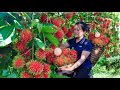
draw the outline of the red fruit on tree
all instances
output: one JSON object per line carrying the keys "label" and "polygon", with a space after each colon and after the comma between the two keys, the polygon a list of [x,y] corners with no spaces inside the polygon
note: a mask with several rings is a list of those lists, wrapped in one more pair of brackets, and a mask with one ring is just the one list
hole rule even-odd
{"label": "red fruit on tree", "polygon": [[37,48],[35,55],[36,53],[36,57],[39,59],[41,59],[45,58],[45,51],[40,48],[38,50]]}
{"label": "red fruit on tree", "polygon": [[51,48],[54,50],[56,47],[54,44],[51,44],[50,47]]}
{"label": "red fruit on tree", "polygon": [[15,69],[20,69],[24,67],[25,63],[24,58],[21,56],[15,56],[13,61],[12,64]]}
{"label": "red fruit on tree", "polygon": [[95,37],[94,33],[91,32],[91,34],[90,32],[88,36],[89,40],[93,40]]}
{"label": "red fruit on tree", "polygon": [[69,30],[66,35],[67,38],[71,38],[73,33],[71,33],[73,32]]}
{"label": "red fruit on tree", "polygon": [[50,77],[49,73],[43,73],[43,78],[50,78]]}
{"label": "red fruit on tree", "polygon": [[42,14],[40,18],[40,21],[43,22],[47,22],[47,18],[48,18],[46,14]]}
{"label": "red fruit on tree", "polygon": [[23,41],[25,43],[29,42],[30,40],[31,42],[32,37],[32,33],[30,29],[25,29],[21,32],[20,37],[22,42]]}
{"label": "red fruit on tree", "polygon": [[21,73],[20,77],[23,78],[30,78],[30,75],[26,72],[25,71]]}
{"label": "red fruit on tree", "polygon": [[27,63],[27,67],[29,71],[29,73],[34,74],[32,75],[37,75],[41,74],[41,73],[43,70],[43,64],[41,62],[37,61],[31,61]]}
{"label": "red fruit on tree", "polygon": [[64,35],[64,34],[62,30],[58,30],[55,34],[55,36],[58,40],[62,40]]}
{"label": "red fruit on tree", "polygon": [[61,20],[58,18],[57,18],[53,20],[53,24],[58,27],[60,27],[62,24]]}
{"label": "red fruit on tree", "polygon": [[46,73],[50,72],[50,65],[45,63],[44,64],[43,72]]}
{"label": "red fruit on tree", "polygon": [[66,26],[63,26],[62,29],[65,35],[68,31],[68,30]]}
{"label": "red fruit on tree", "polygon": [[73,14],[74,13],[67,13],[66,12],[65,17],[69,20],[72,18]]}
{"label": "red fruit on tree", "polygon": [[53,64],[54,60],[55,62],[55,57],[53,49],[49,49],[47,50],[46,51],[46,60],[49,64]]}
{"label": "red fruit on tree", "polygon": [[42,73],[38,75],[35,75],[34,78],[43,78],[43,74]]}
{"label": "red fruit on tree", "polygon": [[15,44],[15,48],[20,51],[24,50],[25,46],[26,48],[26,43],[22,42],[23,41],[19,41]]}

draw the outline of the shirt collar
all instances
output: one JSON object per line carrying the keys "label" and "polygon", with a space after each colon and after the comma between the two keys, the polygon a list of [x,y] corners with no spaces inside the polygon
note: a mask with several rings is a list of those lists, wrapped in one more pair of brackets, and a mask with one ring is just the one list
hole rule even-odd
{"label": "shirt collar", "polygon": [[85,37],[84,37],[77,43],[83,44],[84,40],[85,42]]}

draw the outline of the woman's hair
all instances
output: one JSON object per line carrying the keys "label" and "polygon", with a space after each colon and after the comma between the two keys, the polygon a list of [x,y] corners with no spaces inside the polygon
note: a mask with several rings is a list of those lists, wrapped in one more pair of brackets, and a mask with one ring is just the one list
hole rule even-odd
{"label": "woman's hair", "polygon": [[81,25],[82,30],[85,32],[85,31],[88,32],[89,32],[89,28],[88,24],[87,24],[84,22],[78,22],[74,25]]}

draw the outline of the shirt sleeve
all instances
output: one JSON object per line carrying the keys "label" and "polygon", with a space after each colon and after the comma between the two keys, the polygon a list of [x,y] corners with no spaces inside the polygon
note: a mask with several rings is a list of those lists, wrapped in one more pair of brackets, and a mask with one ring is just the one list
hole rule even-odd
{"label": "shirt sleeve", "polygon": [[84,49],[82,50],[87,51],[91,52],[92,50],[92,44],[89,40],[85,45]]}

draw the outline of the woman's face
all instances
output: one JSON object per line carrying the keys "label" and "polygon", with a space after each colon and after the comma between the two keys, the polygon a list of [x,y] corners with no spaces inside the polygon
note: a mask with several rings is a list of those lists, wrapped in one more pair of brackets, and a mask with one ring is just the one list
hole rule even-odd
{"label": "woman's face", "polygon": [[81,25],[75,25],[74,30],[75,37],[83,37],[85,33],[82,29]]}

